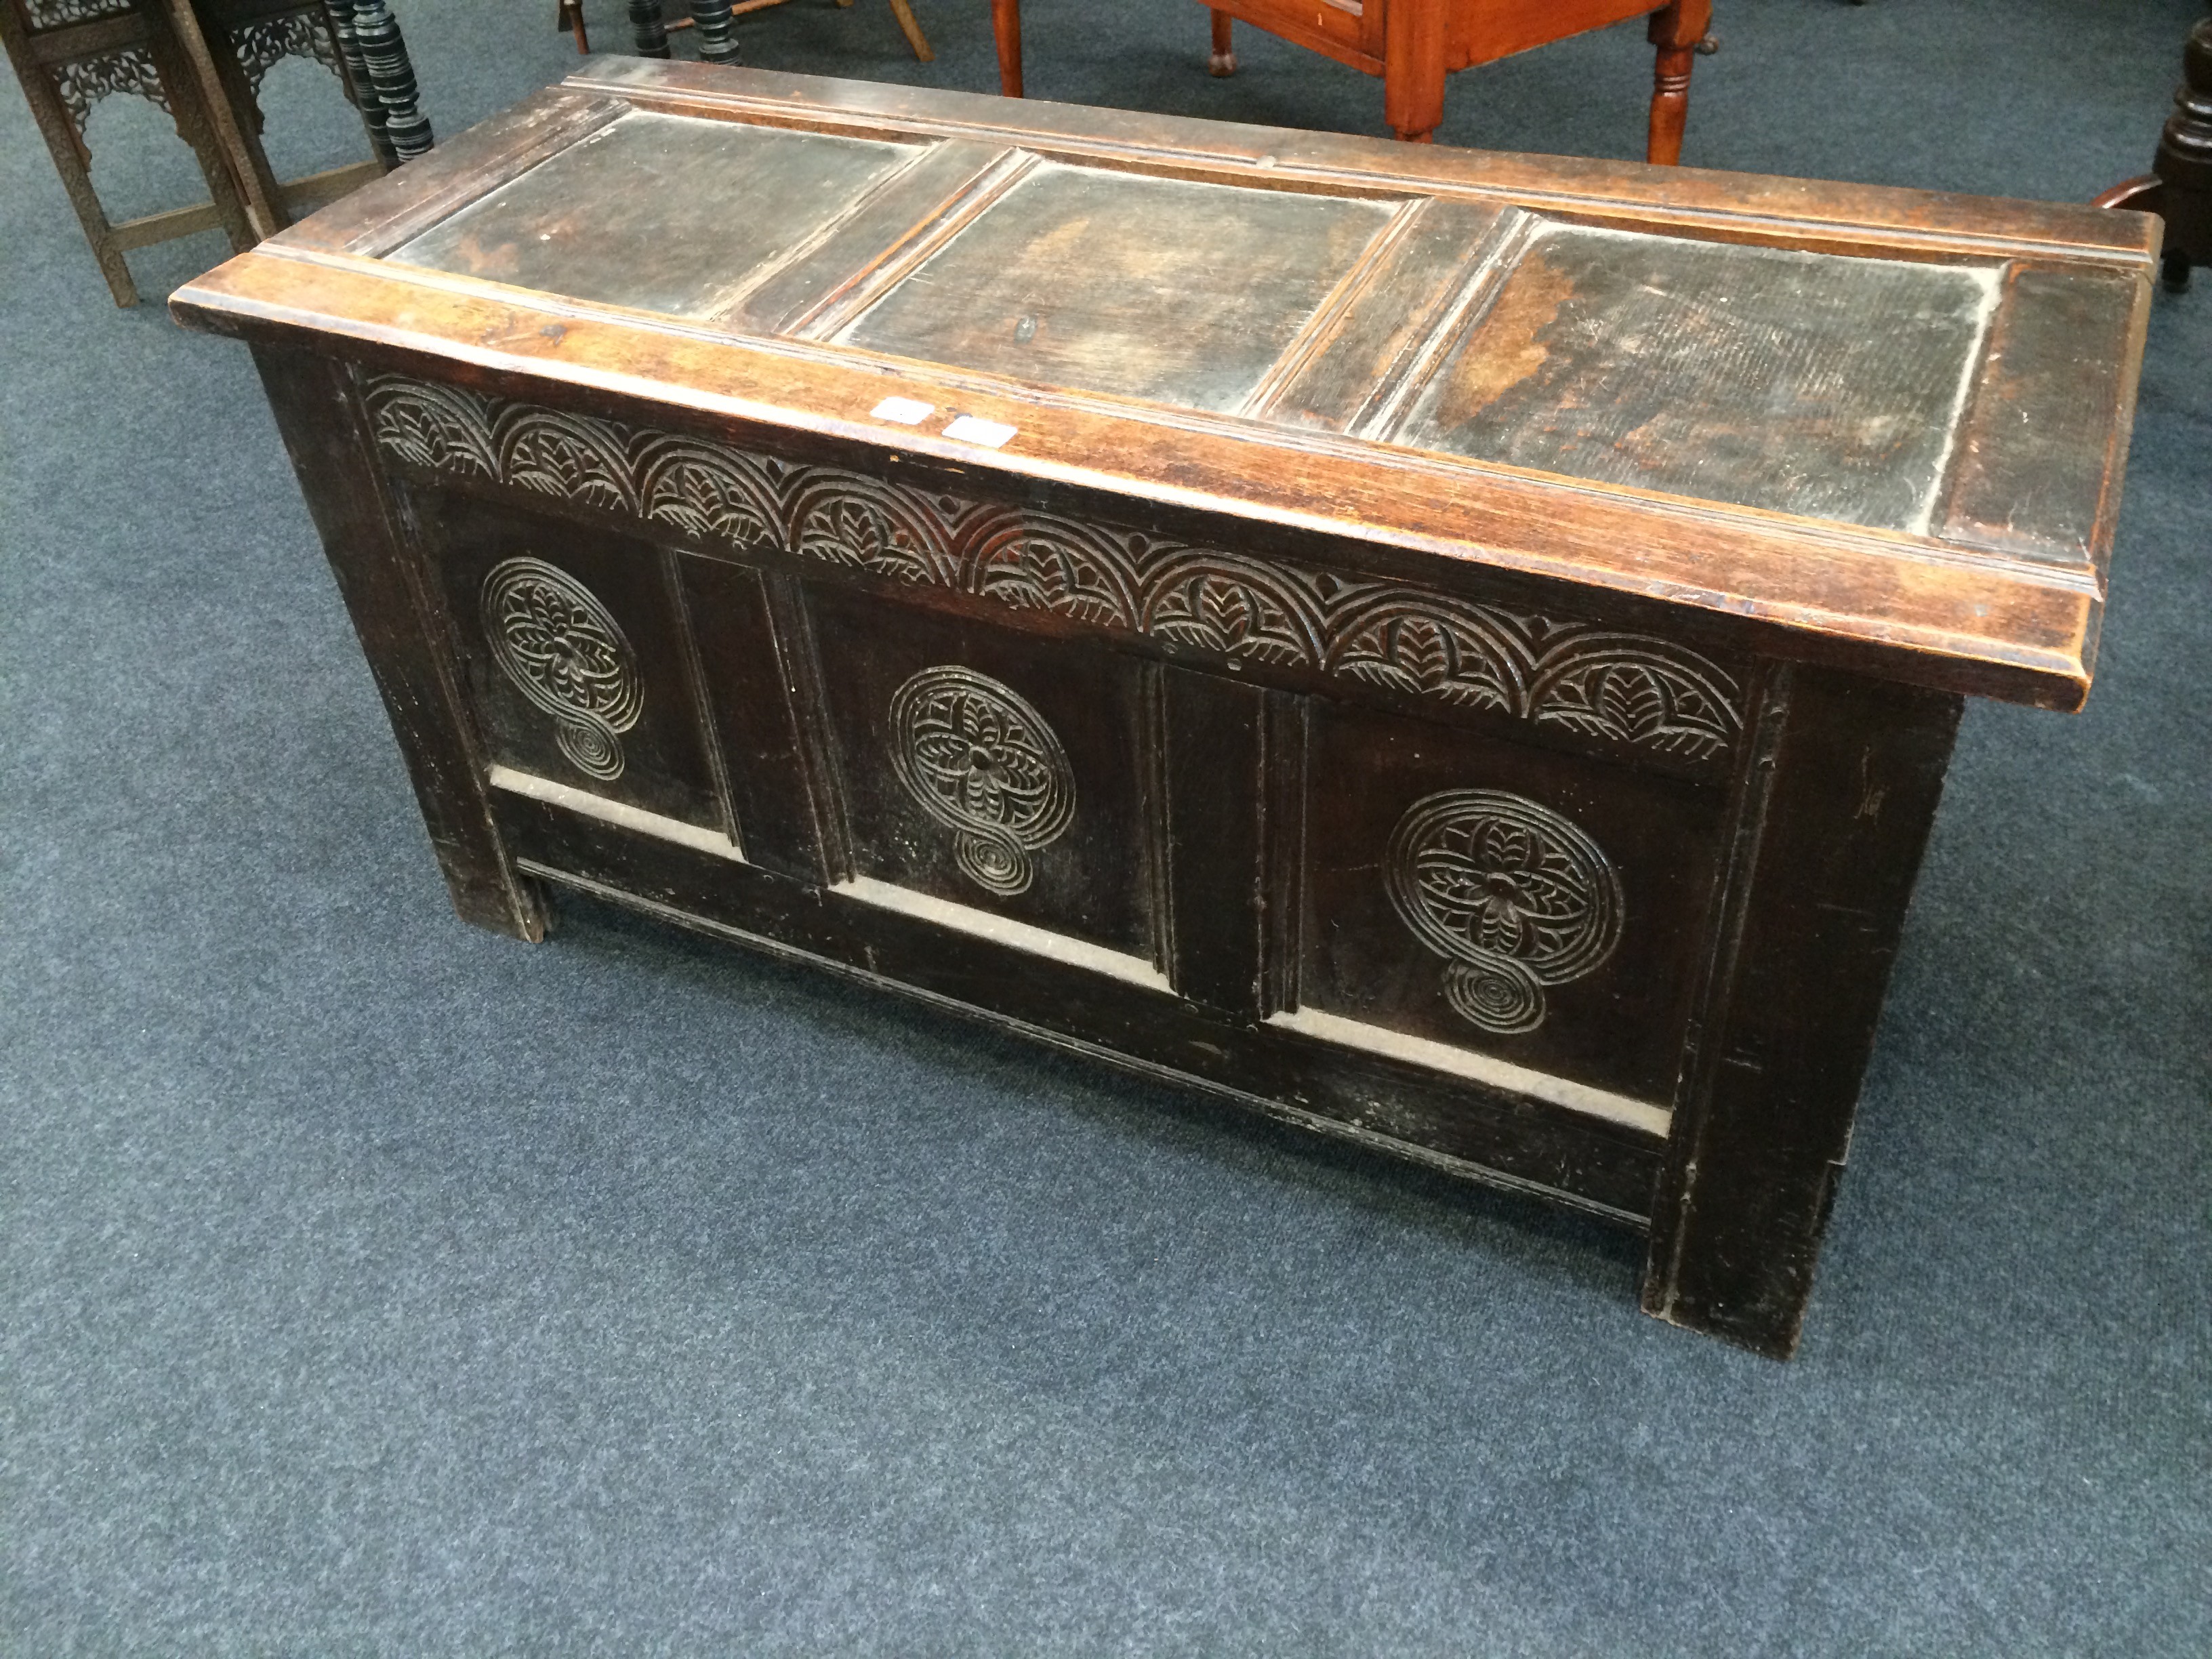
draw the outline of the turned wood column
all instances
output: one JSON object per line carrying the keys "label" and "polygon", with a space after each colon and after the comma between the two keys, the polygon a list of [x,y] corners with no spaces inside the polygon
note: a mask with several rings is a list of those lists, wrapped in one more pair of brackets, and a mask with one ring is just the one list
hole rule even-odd
{"label": "turned wood column", "polygon": [[2186,287],[2191,266],[2212,264],[2212,17],[2197,23],[2184,51],[2184,81],[2174,94],[2175,112],[2166,124],[2157,149],[2152,173],[2131,179],[2096,198],[2096,206],[2149,211],[2164,218],[2166,240],[2161,273],[2169,289],[2178,291]]}
{"label": "turned wood column", "polygon": [[1650,113],[1646,161],[1657,165],[1679,165],[1686,115],[1692,63],[1711,21],[1711,0],[1674,0],[1674,3],[1651,15],[1647,36],[1656,47],[1655,88]]}

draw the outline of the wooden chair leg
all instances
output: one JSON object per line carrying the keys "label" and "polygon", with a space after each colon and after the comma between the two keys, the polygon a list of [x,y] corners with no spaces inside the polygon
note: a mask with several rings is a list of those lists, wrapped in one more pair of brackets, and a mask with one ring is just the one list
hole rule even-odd
{"label": "wooden chair leg", "polygon": [[430,122],[420,112],[415,74],[399,27],[384,0],[354,0],[355,37],[371,86],[385,118],[386,133],[394,152],[401,161],[428,153],[434,144]]}
{"label": "wooden chair leg", "polygon": [[992,0],[993,25],[998,58],[1002,95],[1011,98],[1024,97],[1024,81],[1019,0]]}
{"label": "wooden chair leg", "polygon": [[2174,112],[2162,131],[2154,161],[2154,173],[2118,185],[2095,198],[2094,205],[2156,213],[2166,222],[2160,270],[2168,289],[2178,293],[2187,289],[2192,265],[2212,265],[2212,17],[2196,24],[2185,49],[2183,82],[2174,94]]}
{"label": "wooden chair leg", "polygon": [[580,0],[557,0],[556,16],[556,31],[565,29],[572,32],[579,55],[588,55],[591,50]]}
{"label": "wooden chair leg", "polygon": [[1656,165],[1679,165],[1686,122],[1693,58],[1711,21],[1711,0],[1674,0],[1674,3],[1651,15],[1647,36],[1656,49],[1655,89],[1650,106],[1646,161]]}
{"label": "wooden chair leg", "polygon": [[[260,115],[228,39],[219,33],[210,40],[190,0],[167,0],[165,9],[148,14],[153,48],[176,55],[198,95],[198,106],[207,124],[218,161],[245,213],[250,236],[247,246],[276,234],[290,224],[282,192],[258,137]],[[209,179],[211,193],[220,193],[220,183],[212,173]]]}
{"label": "wooden chair leg", "polygon": [[1234,74],[1237,65],[1232,37],[1233,20],[1231,15],[1219,9],[1211,11],[1212,28],[1212,48],[1208,64],[1209,74],[1218,78],[1229,76]]}
{"label": "wooden chair leg", "polygon": [[916,57],[921,62],[933,62],[934,53],[914,15],[908,0],[889,0],[894,17]]}

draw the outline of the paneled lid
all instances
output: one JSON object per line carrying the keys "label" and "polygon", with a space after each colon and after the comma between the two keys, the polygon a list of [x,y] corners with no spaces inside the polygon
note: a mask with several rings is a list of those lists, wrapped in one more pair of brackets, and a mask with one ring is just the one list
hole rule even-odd
{"label": "paneled lid", "polygon": [[2087,692],[2155,247],[2155,221],[2075,208],[1425,147],[773,74],[617,59],[598,64],[179,290],[172,305],[188,324],[266,338],[342,336],[371,356],[439,358],[1029,476],[1389,544],[1415,558],[1474,562],[1686,606],[1755,629],[1764,648],[1968,691],[2073,708]]}

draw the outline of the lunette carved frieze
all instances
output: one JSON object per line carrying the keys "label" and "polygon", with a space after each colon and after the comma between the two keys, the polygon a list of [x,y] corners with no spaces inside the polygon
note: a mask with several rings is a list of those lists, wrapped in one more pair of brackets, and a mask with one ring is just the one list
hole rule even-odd
{"label": "lunette carved frieze", "polygon": [[1654,636],[1152,537],[1143,532],[926,491],[833,467],[801,465],[733,447],[524,404],[496,402],[454,388],[387,374],[369,379],[365,392],[377,443],[391,456],[419,467],[514,485],[710,539],[842,566],[1239,659],[1312,670],[1695,761],[1728,754],[1742,731],[1741,688],[1735,675],[1699,653]]}

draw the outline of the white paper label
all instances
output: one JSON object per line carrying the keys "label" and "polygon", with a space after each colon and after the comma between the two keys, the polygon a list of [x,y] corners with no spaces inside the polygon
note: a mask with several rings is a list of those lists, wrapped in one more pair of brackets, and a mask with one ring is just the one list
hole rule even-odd
{"label": "white paper label", "polygon": [[871,412],[874,417],[886,422],[910,426],[918,424],[933,412],[934,405],[903,397],[889,397],[878,403]]}
{"label": "white paper label", "polygon": [[967,416],[961,416],[943,428],[942,436],[994,449],[1002,447],[1018,434],[1018,428]]}

